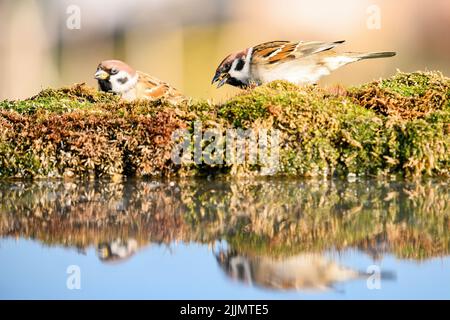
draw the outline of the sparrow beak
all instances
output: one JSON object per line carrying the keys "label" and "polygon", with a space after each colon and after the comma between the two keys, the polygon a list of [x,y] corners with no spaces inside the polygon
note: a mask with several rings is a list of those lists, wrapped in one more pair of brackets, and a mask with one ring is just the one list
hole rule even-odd
{"label": "sparrow beak", "polygon": [[229,78],[231,76],[227,73],[221,73],[217,72],[214,77],[211,84],[213,84],[217,82],[217,88],[219,88],[225,84]]}
{"label": "sparrow beak", "polygon": [[109,255],[109,253],[107,247],[104,247],[98,250],[98,252],[99,256],[104,259],[108,257]]}
{"label": "sparrow beak", "polygon": [[103,70],[99,69],[95,74],[95,76],[94,74],[95,79],[100,80],[105,80],[109,78],[111,76],[108,73]]}

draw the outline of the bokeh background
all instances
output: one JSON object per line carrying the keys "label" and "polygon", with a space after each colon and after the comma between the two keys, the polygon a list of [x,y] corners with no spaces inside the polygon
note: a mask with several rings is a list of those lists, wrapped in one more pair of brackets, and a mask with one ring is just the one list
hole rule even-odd
{"label": "bokeh background", "polygon": [[[172,84],[188,95],[198,98],[210,98],[217,101],[234,94],[239,90],[227,86],[218,90],[210,84],[215,68],[228,53],[270,40],[318,40],[329,41],[346,39],[347,43],[340,50],[346,51],[398,51],[398,56],[391,59],[361,62],[341,69],[323,80],[323,84],[357,84],[394,74],[396,70],[407,71],[439,69],[446,75],[450,75],[450,0],[425,1],[421,0],[161,0],[0,0],[0,99],[12,99],[30,97],[46,87],[56,87],[82,81],[96,87],[93,74],[100,60],[113,58],[125,60],[136,69],[147,72]],[[81,11],[80,29],[68,29],[67,21],[71,16],[70,5],[76,5]],[[372,8],[380,10],[380,28],[369,27],[378,14]]]}

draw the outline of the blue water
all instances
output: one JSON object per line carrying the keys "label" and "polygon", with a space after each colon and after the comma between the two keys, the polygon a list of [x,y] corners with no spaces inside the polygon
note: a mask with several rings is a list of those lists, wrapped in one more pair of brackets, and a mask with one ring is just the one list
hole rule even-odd
{"label": "blue water", "polygon": [[[422,262],[400,260],[388,255],[377,262],[360,251],[348,250],[339,254],[331,253],[327,255],[345,266],[364,271],[369,265],[378,264],[383,269],[395,272],[397,279],[381,280],[381,288],[368,290],[366,279],[355,280],[338,284],[326,291],[305,291],[299,290],[279,291],[248,284],[231,279],[222,271],[214,257],[214,249],[202,245],[192,244],[150,245],[140,250],[131,258],[126,261],[112,265],[106,264],[99,260],[93,247],[81,253],[76,250],[57,247],[46,247],[34,241],[22,239],[5,239],[0,241],[0,298],[5,299],[450,299],[450,257],[432,259]],[[72,264],[80,267],[80,289],[67,289],[68,276],[67,270]]]}
{"label": "blue water", "polygon": [[239,181],[202,180],[163,182],[139,180],[113,183],[108,181],[41,181],[0,182],[0,299],[450,299],[450,189],[446,181],[417,182],[356,180],[352,181],[259,180]]}

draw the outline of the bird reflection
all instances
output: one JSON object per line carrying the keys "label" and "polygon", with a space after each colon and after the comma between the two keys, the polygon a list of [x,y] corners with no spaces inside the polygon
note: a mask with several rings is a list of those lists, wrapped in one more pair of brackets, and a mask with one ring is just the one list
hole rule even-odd
{"label": "bird reflection", "polygon": [[[274,290],[293,290],[316,291],[324,291],[333,290],[335,284],[359,279],[364,280],[372,275],[339,264],[335,261],[323,254],[315,253],[302,253],[297,255],[281,258],[275,258],[262,256],[242,255],[232,250],[227,251],[219,251],[216,255],[217,262],[229,277],[233,279],[251,286],[256,286]],[[380,278],[384,280],[395,280],[395,274],[390,272],[382,272]]]}
{"label": "bird reflection", "polygon": [[128,239],[116,239],[112,241],[108,242],[103,242],[97,245],[97,254],[100,260],[105,263],[118,263],[126,261],[130,258],[137,252],[138,248],[138,244],[136,240],[132,238]]}

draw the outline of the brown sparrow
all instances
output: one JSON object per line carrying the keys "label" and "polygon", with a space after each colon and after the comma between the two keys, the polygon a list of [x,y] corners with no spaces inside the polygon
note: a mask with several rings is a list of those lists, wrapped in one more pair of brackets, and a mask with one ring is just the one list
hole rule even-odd
{"label": "brown sparrow", "polygon": [[98,81],[100,91],[117,93],[121,98],[127,101],[132,101],[142,99],[157,100],[163,98],[173,103],[179,102],[185,98],[179,91],[166,83],[156,78],[149,75],[133,69],[125,63],[119,60],[105,60],[98,65],[95,75],[95,77]]}
{"label": "brown sparrow", "polygon": [[243,88],[253,85],[259,85],[276,80],[285,80],[299,85],[310,84],[315,84],[323,76],[328,75],[333,71],[347,64],[365,59],[392,57],[397,54],[393,52],[363,53],[348,52],[338,53],[332,49],[345,41],[339,41],[326,43],[317,41],[307,42],[274,41],[257,45],[236,53],[231,54],[224,59],[217,69],[214,77],[212,83],[217,82],[218,88],[226,84],[238,87]]}

